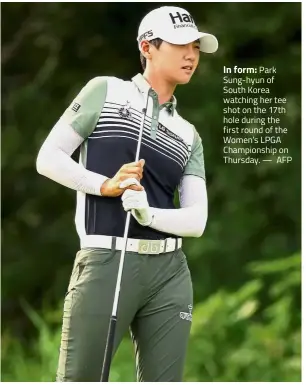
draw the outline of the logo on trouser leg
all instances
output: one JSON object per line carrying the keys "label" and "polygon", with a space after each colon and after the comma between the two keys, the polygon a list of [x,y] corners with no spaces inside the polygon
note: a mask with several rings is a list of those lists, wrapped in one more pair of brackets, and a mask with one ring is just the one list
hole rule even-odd
{"label": "logo on trouser leg", "polygon": [[188,305],[189,313],[185,312],[180,312],[180,318],[184,320],[186,320],[191,322],[192,320],[192,309],[193,309],[192,305]]}

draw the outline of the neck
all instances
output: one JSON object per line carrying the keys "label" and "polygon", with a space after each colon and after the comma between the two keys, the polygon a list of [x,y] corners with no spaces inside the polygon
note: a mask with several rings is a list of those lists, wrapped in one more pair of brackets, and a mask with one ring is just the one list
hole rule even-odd
{"label": "neck", "polygon": [[144,77],[151,86],[156,92],[158,94],[159,104],[161,105],[165,103],[170,101],[173,95],[176,85],[174,85],[170,83],[165,79],[163,79],[159,76],[151,71],[147,68],[146,69],[143,74]]}

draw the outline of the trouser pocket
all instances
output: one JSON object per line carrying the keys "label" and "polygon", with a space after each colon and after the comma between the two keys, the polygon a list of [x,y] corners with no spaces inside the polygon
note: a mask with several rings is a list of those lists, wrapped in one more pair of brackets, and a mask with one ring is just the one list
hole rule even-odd
{"label": "trouser pocket", "polygon": [[95,249],[91,248],[89,249],[83,249],[79,251],[76,255],[71,275],[67,291],[65,297],[67,297],[71,291],[75,290],[76,286],[86,274],[87,270],[91,269],[91,270],[95,269],[97,274],[99,273],[98,268],[96,270],[94,266],[99,266],[108,264],[114,259],[116,252],[108,249]]}
{"label": "trouser pocket", "polygon": [[74,292],[75,286],[81,277],[86,265],[86,261],[80,254],[80,252],[78,252],[75,259],[67,290],[65,297],[64,309],[66,310],[71,308],[72,304],[73,290]]}

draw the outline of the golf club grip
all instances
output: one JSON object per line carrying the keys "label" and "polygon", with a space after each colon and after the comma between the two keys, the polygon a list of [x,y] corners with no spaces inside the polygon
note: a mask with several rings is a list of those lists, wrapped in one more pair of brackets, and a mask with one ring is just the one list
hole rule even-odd
{"label": "golf club grip", "polygon": [[109,327],[106,345],[103,364],[101,376],[101,381],[99,382],[108,382],[112,356],[114,341],[116,324],[117,320],[117,317],[112,315],[110,319]]}

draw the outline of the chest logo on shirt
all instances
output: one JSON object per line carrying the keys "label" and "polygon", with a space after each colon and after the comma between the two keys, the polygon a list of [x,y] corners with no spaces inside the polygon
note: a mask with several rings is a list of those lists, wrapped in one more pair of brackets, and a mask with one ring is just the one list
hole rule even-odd
{"label": "chest logo on shirt", "polygon": [[186,148],[189,152],[189,147],[187,143],[179,136],[174,133],[168,129],[160,123],[158,123],[158,130],[164,133],[173,139],[178,141],[182,143]]}
{"label": "chest logo on shirt", "polygon": [[125,118],[131,120],[133,120],[133,116],[131,110],[131,106],[129,101],[128,100],[124,106],[118,109],[118,113],[120,117]]}

